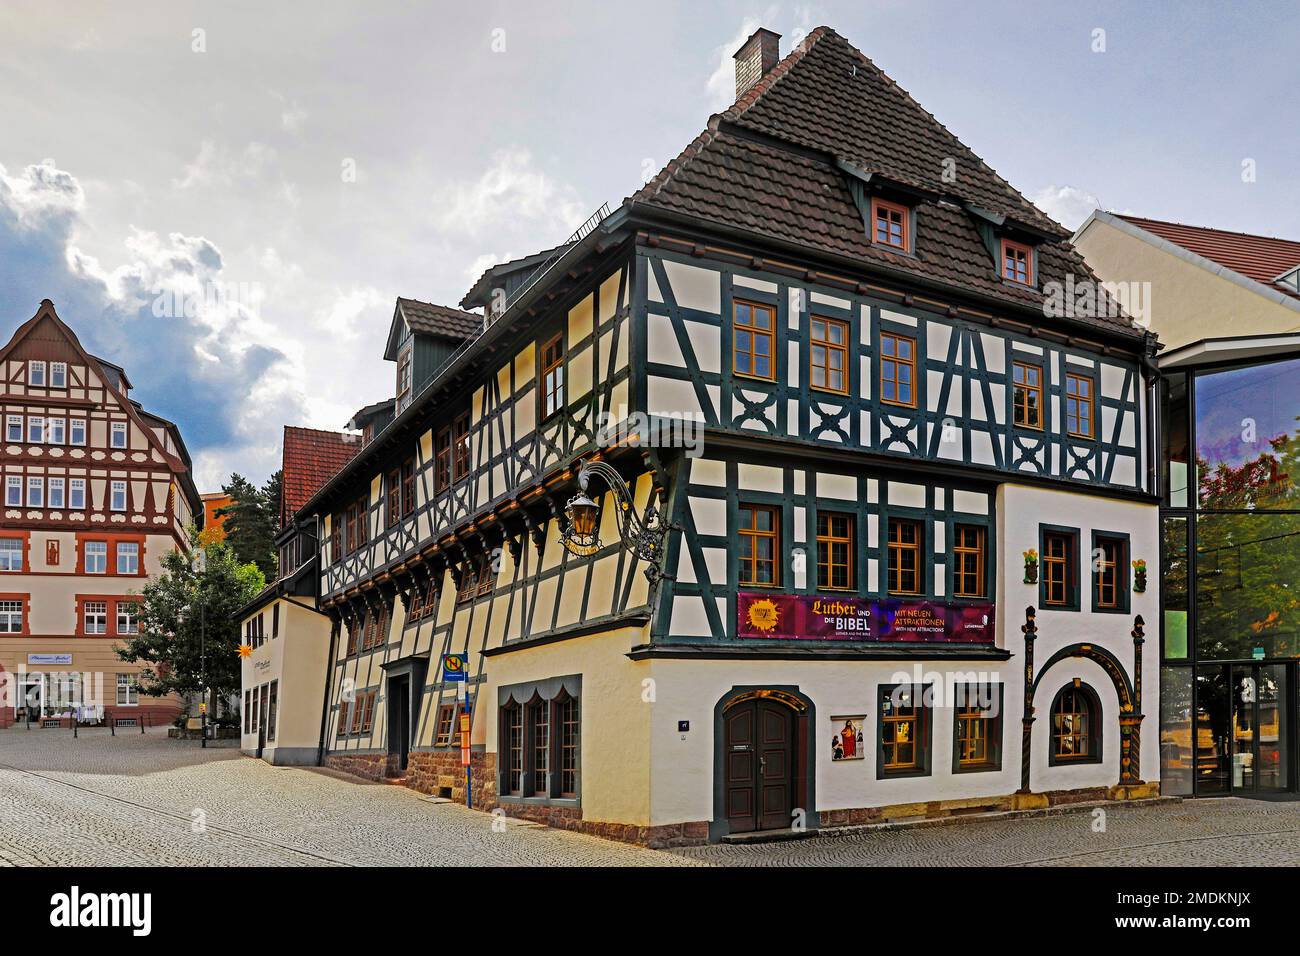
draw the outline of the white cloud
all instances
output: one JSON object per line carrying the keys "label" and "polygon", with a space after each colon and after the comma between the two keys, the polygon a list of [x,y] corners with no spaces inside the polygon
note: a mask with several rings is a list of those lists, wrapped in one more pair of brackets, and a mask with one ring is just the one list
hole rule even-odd
{"label": "white cloud", "polygon": [[51,216],[78,217],[85,208],[85,193],[76,179],[68,173],[58,169],[53,159],[46,159],[39,163],[27,166],[22,172],[13,176],[8,175],[4,166],[0,164],[0,203],[10,208],[21,225],[28,226],[39,225],[41,221]]}
{"label": "white cloud", "polygon": [[1102,207],[1101,201],[1096,195],[1079,188],[1067,185],[1062,186],[1050,185],[1035,193],[1030,198],[1035,205],[1053,219],[1067,228],[1073,230],[1079,227],[1091,212]]}
{"label": "white cloud", "polygon": [[434,194],[434,216],[442,229],[475,237],[496,232],[502,228],[527,224],[547,228],[556,233],[555,242],[574,230],[589,213],[572,186],[557,180],[536,166],[529,150],[516,148],[496,151],[484,172],[473,182],[450,183]]}
{"label": "white cloud", "polygon": [[235,151],[210,139],[204,139],[194,160],[185,166],[184,177],[172,183],[179,189],[187,189],[196,186],[230,185],[236,181],[259,178],[276,162],[277,154],[272,147],[256,141],[250,142],[241,150]]}

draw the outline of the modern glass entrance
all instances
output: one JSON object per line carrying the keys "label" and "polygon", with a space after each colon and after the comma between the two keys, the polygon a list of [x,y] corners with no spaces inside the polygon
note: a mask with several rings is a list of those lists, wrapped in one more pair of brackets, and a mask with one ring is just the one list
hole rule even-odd
{"label": "modern glass entrance", "polygon": [[1255,364],[1225,364],[1167,371],[1162,380],[1161,697],[1161,790],[1165,794],[1261,796],[1300,792],[1296,745],[1300,726],[1300,608],[1295,586],[1300,579],[1300,487],[1293,464],[1300,456],[1300,358],[1263,357]]}
{"label": "modern glass entrance", "polygon": [[1294,720],[1297,706],[1293,663],[1198,665],[1195,680],[1195,722],[1194,787],[1195,795],[1263,795],[1294,790],[1292,749],[1296,738]]}

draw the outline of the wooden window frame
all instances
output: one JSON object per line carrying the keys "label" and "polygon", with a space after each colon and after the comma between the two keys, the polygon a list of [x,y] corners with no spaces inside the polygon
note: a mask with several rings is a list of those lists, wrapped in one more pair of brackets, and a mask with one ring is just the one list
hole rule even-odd
{"label": "wooden window frame", "polygon": [[[1077,678],[1062,687],[1053,698],[1048,714],[1049,766],[1073,764],[1093,764],[1102,762],[1102,728],[1100,699],[1089,685]],[[1074,717],[1071,727],[1066,729],[1063,721],[1058,724],[1058,717]],[[1071,741],[1069,749],[1062,749],[1065,740]],[[1071,710],[1062,709],[1068,701]]]}
{"label": "wooden window frame", "polygon": [[[965,599],[988,599],[987,567],[987,554],[988,528],[982,525],[959,522],[953,525],[953,576],[951,593],[954,598]],[[968,555],[975,555],[975,579],[978,584],[978,591],[966,591],[965,580],[969,575],[964,566],[964,558]],[[967,543],[964,532],[975,532],[975,539],[973,543]]]}
{"label": "wooden window frame", "polygon": [[470,414],[466,411],[457,416],[453,421],[452,438],[452,485],[468,479],[471,469],[471,456],[469,436]]}
{"label": "wooden window frame", "polygon": [[349,714],[349,708],[355,709],[357,705],[357,698],[350,702],[345,700],[340,700],[336,731],[336,738],[346,737],[351,735],[351,720]]}
{"label": "wooden window frame", "polygon": [[458,704],[454,702],[439,704],[435,726],[435,732],[434,747],[449,747],[456,743]]}
{"label": "wooden window frame", "polygon": [[[1012,367],[1011,388],[1013,411],[1012,421],[1015,427],[1043,431],[1045,426],[1044,381],[1044,367],[1037,363],[1015,360]],[[1021,404],[1020,392],[1026,393],[1026,400],[1029,392],[1034,392],[1037,397],[1037,424],[1027,420],[1030,408],[1028,400]],[[1035,374],[1037,378],[1037,385],[1015,382],[1015,372],[1022,369]],[[1020,420],[1022,409],[1026,418],[1025,422]]]}
{"label": "wooden window frame", "polygon": [[[816,516],[817,570],[817,585],[819,590],[850,592],[857,591],[855,559],[856,541],[856,517],[852,512],[818,511]],[[836,585],[827,582],[835,580],[836,571],[843,567],[846,584]],[[835,521],[846,521],[845,535],[835,534]],[[845,561],[835,561],[834,549],[838,545],[844,549]]]}
{"label": "wooden window frame", "polygon": [[[1079,557],[1080,535],[1078,529],[1049,526],[1040,526],[1040,563],[1039,606],[1045,610],[1079,611]],[[1057,582],[1056,568],[1060,568],[1060,581],[1064,591],[1061,599],[1055,599],[1053,589]],[[1053,545],[1056,540],[1063,542],[1064,555],[1057,554]]]}
{"label": "wooden window frame", "polygon": [[[565,406],[565,363],[566,353],[563,331],[545,341],[539,348],[539,372],[538,376],[539,420],[543,422],[562,411]],[[558,370],[558,374],[552,380],[551,373]]]}
{"label": "wooden window frame", "polygon": [[386,527],[391,528],[396,527],[400,520],[401,514],[401,485],[400,470],[396,468],[389,471],[387,477],[387,494]]}
{"label": "wooden window frame", "polygon": [[[778,506],[761,504],[741,503],[738,509],[737,537],[750,538],[750,555],[747,559],[737,549],[737,580],[739,586],[746,587],[780,588],[782,577],[781,535],[784,510]],[[770,540],[772,544],[772,581],[759,581],[755,577],[760,559],[757,552],[757,545],[760,540]],[[755,515],[763,511],[771,515],[772,528],[769,532],[756,528],[757,522],[751,518],[748,528],[743,523],[745,514]]]}
{"label": "wooden window frame", "polygon": [[[918,342],[916,337],[889,331],[881,331],[880,336],[879,373],[878,377],[880,402],[887,405],[913,409],[918,407],[919,381],[917,375],[917,354]],[[910,371],[910,401],[903,401],[896,398],[900,393],[897,366],[907,366]],[[906,359],[899,358],[898,342],[907,342],[910,347],[910,358]],[[885,386],[887,382],[893,384],[895,399],[885,398]],[[893,354],[886,355],[884,345],[886,340],[893,342]],[[890,363],[896,367],[893,376],[886,375],[886,363]]]}
{"label": "wooden window frame", "polygon": [[[1131,542],[1128,534],[1095,530],[1092,534],[1092,554],[1094,565],[1092,576],[1092,591],[1093,611],[1100,613],[1129,613],[1131,604],[1130,551]],[[1114,580],[1107,582],[1106,577],[1108,569]],[[1109,557],[1106,552],[1112,547],[1116,553]]]}
{"label": "wooden window frame", "polygon": [[[999,274],[1005,281],[1011,282],[1031,288],[1035,286],[1035,272],[1034,249],[1027,244],[1006,238],[1002,238],[1000,249]],[[1008,269],[1008,253],[1023,253],[1025,275],[1023,279]],[[1015,262],[1019,263],[1019,257],[1012,256]]]}
{"label": "wooden window frame", "polygon": [[[926,535],[925,520],[900,516],[890,516],[887,521],[887,548],[886,591],[890,595],[915,597],[926,593],[926,575],[925,571],[926,545]],[[914,571],[916,588],[912,590],[890,587],[890,576],[895,575],[900,586],[905,571],[901,559],[902,553],[913,553],[917,557]],[[916,542],[909,543],[902,540],[901,530],[909,525],[916,529]],[[900,532],[896,541],[895,533],[896,527]],[[895,558],[897,553],[900,559],[896,565]]]}
{"label": "wooden window frame", "polygon": [[[878,702],[877,761],[877,778],[928,776],[931,772],[933,713],[933,707],[925,702],[930,694],[927,685],[901,684],[881,684],[879,688]],[[896,691],[908,691],[910,706],[893,710],[893,697]],[[899,760],[899,746],[912,745],[912,760],[905,762]],[[900,726],[907,726],[905,733],[909,739],[900,741]]]}
{"label": "wooden window frame", "polygon": [[[778,310],[776,306],[745,299],[732,299],[732,364],[731,369],[733,376],[759,381],[775,382],[777,378],[777,332]],[[760,356],[755,346],[756,339],[760,336],[766,337],[769,342],[769,351],[768,358],[770,369],[770,375],[762,375],[755,372],[743,372],[738,370],[736,358],[740,354],[748,354],[751,369],[756,367],[755,359]],[[751,316],[759,309],[770,315],[770,325],[766,330],[751,322],[747,323],[739,321],[737,314],[739,305],[751,309]],[[742,353],[737,344],[737,329],[746,332],[750,337],[750,348]]]}
{"label": "wooden window frame", "polygon": [[551,701],[536,697],[525,707],[525,725],[529,755],[527,771],[531,784],[527,789],[533,797],[550,797],[552,792],[549,777],[552,767],[552,754],[554,743],[552,736],[553,719],[556,709]]}
{"label": "wooden window frame", "polygon": [[435,445],[435,494],[441,494],[450,489],[452,483],[451,478],[452,438],[453,430],[450,424],[438,430]]}
{"label": "wooden window frame", "polygon": [[400,467],[400,518],[407,518],[414,512],[416,493],[415,470],[415,460],[413,457],[405,460]]}
{"label": "wooden window frame", "polygon": [[[1002,767],[1005,687],[1002,682],[981,684],[962,684],[954,687],[953,764],[953,773],[968,773],[1000,771]],[[974,739],[982,740],[984,750],[971,755],[964,750],[964,743]],[[981,698],[991,701],[988,705],[981,705]]]}
{"label": "wooden window frame", "polygon": [[[1066,371],[1063,389],[1064,422],[1067,434],[1072,438],[1094,441],[1096,434],[1096,422],[1095,418],[1096,404],[1096,382],[1091,375],[1070,371]],[[1088,431],[1077,431],[1070,428],[1071,415],[1069,409],[1072,400],[1081,411],[1082,405],[1077,403],[1086,403]],[[1081,397],[1077,394],[1071,394],[1071,385],[1078,382],[1086,383],[1089,395]],[[1083,421],[1083,416],[1076,411],[1074,418],[1079,422]]]}
{"label": "wooden window frame", "polygon": [[[912,211],[906,206],[877,197],[872,197],[871,206],[871,242],[875,245],[905,253],[911,253],[910,217]],[[900,237],[900,241],[896,243],[889,239],[892,223],[891,214],[897,215]],[[886,238],[880,238],[880,227],[883,219]]]}
{"label": "wooden window frame", "polygon": [[[850,391],[849,347],[851,325],[847,321],[816,315],[810,316],[809,339],[808,379],[810,389],[846,396]],[[836,388],[830,385],[830,377],[833,370],[830,366],[831,353],[838,353],[841,357],[840,373],[842,387]],[[835,344],[829,340],[831,327],[839,327],[842,332],[841,344]],[[815,360],[814,351],[817,346],[825,349],[826,364],[819,365]],[[821,369],[826,384],[819,386],[814,383],[814,371]],[[825,336],[819,339],[815,333],[816,323],[824,323]]]}
{"label": "wooden window frame", "polygon": [[524,705],[511,700],[501,710],[502,734],[503,744],[501,749],[504,760],[504,784],[503,795],[521,797],[524,792],[523,785],[525,773],[526,750],[524,738]]}
{"label": "wooden window frame", "polygon": [[[576,799],[580,790],[581,742],[581,703],[580,698],[565,693],[552,700],[553,714],[551,732],[554,742],[555,766],[553,772],[555,792],[560,799]],[[572,710],[572,720],[568,716],[568,710]]]}

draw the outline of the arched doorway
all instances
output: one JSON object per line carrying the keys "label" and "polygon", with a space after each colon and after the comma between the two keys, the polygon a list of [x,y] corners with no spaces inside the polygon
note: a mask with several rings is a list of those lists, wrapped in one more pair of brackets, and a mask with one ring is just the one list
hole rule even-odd
{"label": "arched doorway", "polygon": [[810,808],[812,801],[812,703],[795,688],[733,688],[716,707],[717,757],[715,768],[715,814],[710,836],[814,826],[817,816]]}

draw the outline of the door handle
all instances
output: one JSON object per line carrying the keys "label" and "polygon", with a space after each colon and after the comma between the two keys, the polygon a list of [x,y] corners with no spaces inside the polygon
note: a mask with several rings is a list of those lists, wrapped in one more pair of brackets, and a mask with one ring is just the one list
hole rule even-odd
{"label": "door handle", "polygon": [[766,768],[766,759],[764,755],[760,755],[760,766],[761,770]]}

